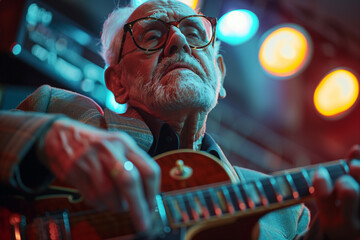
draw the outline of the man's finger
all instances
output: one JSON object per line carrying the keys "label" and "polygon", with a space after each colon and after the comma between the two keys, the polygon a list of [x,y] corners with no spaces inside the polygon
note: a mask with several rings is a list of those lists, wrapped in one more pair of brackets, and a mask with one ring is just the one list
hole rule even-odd
{"label": "man's finger", "polygon": [[328,171],[323,167],[319,167],[319,168],[314,175],[313,182],[313,184],[315,188],[315,193],[318,198],[323,198],[327,197],[330,193],[332,189],[331,177],[330,176]]}
{"label": "man's finger", "polygon": [[345,175],[336,181],[335,186],[334,188],[337,195],[337,198],[340,203],[342,212],[342,216],[347,224],[354,225],[359,225],[358,212],[359,202],[359,185],[351,176],[347,175]]}
{"label": "man's finger", "polygon": [[360,158],[358,159],[353,159],[350,164],[350,175],[356,180],[360,182]]}
{"label": "man's finger", "polygon": [[360,145],[354,145],[350,150],[350,151],[347,155],[347,159],[356,159],[354,158],[360,159]]}
{"label": "man's finger", "polygon": [[132,217],[133,223],[135,227],[138,231],[147,231],[151,223],[151,216],[148,204],[145,198],[144,191],[141,179],[140,174],[134,165],[130,161],[126,161],[124,164],[123,169],[116,174],[113,172],[112,176],[116,185],[121,195],[126,201],[129,207],[130,216]]}
{"label": "man's finger", "polygon": [[127,154],[128,159],[132,159],[131,160],[139,171],[144,189],[146,198],[148,202],[150,209],[153,209],[155,204],[155,196],[159,193],[160,181],[160,168],[154,159],[145,154],[141,152],[136,152],[132,151]]}

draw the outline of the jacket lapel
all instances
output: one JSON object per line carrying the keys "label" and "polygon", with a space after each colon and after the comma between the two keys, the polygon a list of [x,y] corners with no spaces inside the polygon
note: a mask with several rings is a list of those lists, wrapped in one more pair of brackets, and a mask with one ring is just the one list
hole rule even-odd
{"label": "jacket lapel", "polygon": [[121,115],[114,112],[108,109],[104,109],[104,115],[105,121],[107,125],[107,129],[110,131],[123,131],[130,135],[144,151],[148,152],[153,142],[153,137],[151,132],[147,125],[142,121],[140,116],[136,112],[136,111],[132,109],[128,109],[126,115]]}

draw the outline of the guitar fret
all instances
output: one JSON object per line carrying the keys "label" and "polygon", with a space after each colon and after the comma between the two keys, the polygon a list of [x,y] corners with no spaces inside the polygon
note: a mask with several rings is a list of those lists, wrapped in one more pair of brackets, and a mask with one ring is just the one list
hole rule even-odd
{"label": "guitar fret", "polygon": [[228,213],[227,201],[226,200],[223,193],[222,192],[221,187],[216,189],[215,190],[215,196],[218,201],[216,202],[218,202],[220,207],[223,214]]}
{"label": "guitar fret", "polygon": [[197,211],[195,210],[194,203],[193,203],[191,194],[187,193],[189,194],[184,195],[183,198],[188,215],[189,213],[190,220],[197,220],[199,219],[199,215]]}
{"label": "guitar fret", "polygon": [[273,203],[277,203],[278,201],[277,197],[277,193],[274,188],[274,186],[272,186],[271,181],[272,177],[266,177],[268,178],[263,178],[259,180],[262,185],[264,192],[264,194],[267,198],[269,204]]}
{"label": "guitar fret", "polygon": [[206,219],[210,217],[210,213],[206,203],[205,200],[205,199],[201,191],[199,191],[194,193],[195,195],[195,201],[196,205],[200,208],[201,217]]}
{"label": "guitar fret", "polygon": [[302,169],[301,172],[302,175],[306,183],[308,190],[309,194],[314,194],[315,190],[310,177],[307,170],[306,169]]}
{"label": "guitar fret", "polygon": [[255,181],[254,184],[256,188],[260,198],[261,203],[265,206],[268,205],[268,200],[265,194],[264,188],[263,187],[260,181]]}
{"label": "guitar fret", "polygon": [[197,206],[194,193],[188,193],[187,192],[186,197],[190,206],[191,215],[193,220],[198,221],[200,218],[201,210],[202,209]]}
{"label": "guitar fret", "polygon": [[311,180],[309,175],[307,171],[305,169],[301,169],[301,173],[306,183],[307,187],[313,186],[312,185],[312,180]]}
{"label": "guitar fret", "polygon": [[286,179],[286,176],[282,175],[278,175],[280,176],[276,176],[275,180],[276,178],[277,185],[279,188],[279,193],[280,193],[282,197],[282,201],[290,199],[293,199],[292,192],[292,191]]}
{"label": "guitar fret", "polygon": [[165,200],[167,208],[169,209],[170,219],[175,223],[180,223],[182,222],[182,218],[180,210],[178,207],[174,207],[177,206],[177,202],[175,197],[167,197]]}
{"label": "guitar fret", "polygon": [[233,201],[235,208],[237,211],[241,211],[246,209],[246,205],[242,197],[238,187],[237,185],[231,184],[232,185],[228,185],[228,190],[230,194],[230,196]]}
{"label": "guitar fret", "polygon": [[278,187],[278,183],[275,178],[276,177],[270,177],[269,182],[270,183],[274,193],[276,197],[277,202],[282,202],[284,197],[283,196],[281,193],[281,192]]}
{"label": "guitar fret", "polygon": [[300,172],[295,172],[290,174],[291,176],[296,189],[299,195],[299,197],[304,197],[309,195],[310,194],[309,190],[309,186],[308,183],[304,177],[302,171],[298,171]]}
{"label": "guitar fret", "polygon": [[175,205],[178,209],[179,213],[180,212],[182,219],[182,221],[186,223],[187,222],[190,220],[189,213],[187,211],[184,200],[181,196],[182,195],[180,195],[175,198],[176,205]]}
{"label": "guitar fret", "polygon": [[202,193],[203,196],[208,210],[209,211],[209,215],[212,216],[216,215],[215,212],[215,211],[211,198],[210,193],[207,191],[203,190]]}
{"label": "guitar fret", "polygon": [[289,186],[292,193],[292,195],[294,199],[298,199],[299,197],[299,193],[296,187],[293,179],[291,174],[287,173],[285,174],[285,178]]}
{"label": "guitar fret", "polygon": [[225,186],[222,186],[221,188],[221,192],[224,199],[226,203],[227,211],[231,214],[235,212],[235,209],[233,204],[232,203],[229,191],[228,190]]}
{"label": "guitar fret", "polygon": [[254,195],[252,191],[251,193],[250,191],[247,184],[241,184],[243,185],[239,185],[239,187],[240,191],[246,200],[247,207],[251,209],[255,208],[256,204],[255,203],[249,194]]}
{"label": "guitar fret", "polygon": [[220,204],[216,194],[215,195],[214,190],[215,189],[212,188],[208,189],[209,197],[209,199],[214,210],[214,214],[217,216],[223,215],[222,214],[222,209],[220,208]]}

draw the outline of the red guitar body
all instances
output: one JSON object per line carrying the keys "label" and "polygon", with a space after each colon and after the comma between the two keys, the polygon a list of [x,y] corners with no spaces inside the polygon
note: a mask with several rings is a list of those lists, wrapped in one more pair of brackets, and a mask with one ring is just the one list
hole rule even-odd
{"label": "red guitar body", "polygon": [[[52,185],[44,194],[37,196],[33,199],[18,195],[1,196],[0,221],[1,221],[0,234],[0,239],[8,240],[13,239],[27,239],[29,240],[42,239],[44,232],[47,232],[51,226],[48,219],[39,224],[39,218],[42,219],[47,216],[55,219],[60,217],[56,215],[50,216],[55,212],[59,211],[60,213],[65,210],[68,212],[71,232],[71,239],[128,239],[136,236],[128,214],[127,213],[115,214],[108,212],[99,212],[95,211],[86,205],[81,199],[81,197],[75,189],[55,181]],[[155,158],[162,170],[161,180],[162,178],[161,191],[166,192],[195,188],[212,184],[237,181],[234,172],[225,168],[219,160],[209,155],[192,151],[178,151]],[[236,236],[241,236],[241,239],[251,239],[251,230],[261,215],[239,219],[234,218],[221,221],[202,222],[196,225],[175,230],[160,237],[166,239],[174,239],[183,238],[184,232],[186,239],[200,240],[203,239],[232,239]],[[180,179],[174,178],[171,173],[180,158],[183,161],[184,165],[192,170],[191,176],[184,179]],[[69,238],[66,234],[59,232],[62,229],[54,231],[52,239],[65,239]],[[17,225],[26,224],[25,230],[16,230]],[[46,230],[39,230],[42,226]],[[187,233],[191,230],[191,236]],[[27,217],[24,223],[24,216]]]}

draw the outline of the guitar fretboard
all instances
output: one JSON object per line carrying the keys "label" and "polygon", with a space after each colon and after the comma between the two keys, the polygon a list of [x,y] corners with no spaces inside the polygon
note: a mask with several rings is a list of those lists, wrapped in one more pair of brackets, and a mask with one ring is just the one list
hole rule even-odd
{"label": "guitar fretboard", "polygon": [[[163,194],[162,199],[166,212],[168,221],[173,228],[192,225],[205,220],[216,220],[217,218],[236,217],[243,215],[252,214],[256,211],[263,212],[296,204],[311,198],[314,193],[314,188],[312,185],[312,180],[314,173],[319,168],[313,166],[310,168],[301,168],[294,170],[285,172],[257,180],[244,183],[232,184],[225,184],[208,187],[204,189],[198,189],[184,193],[180,192],[174,192]],[[348,173],[348,166],[345,161],[341,160],[322,165],[328,172],[333,182],[340,176]]]}

